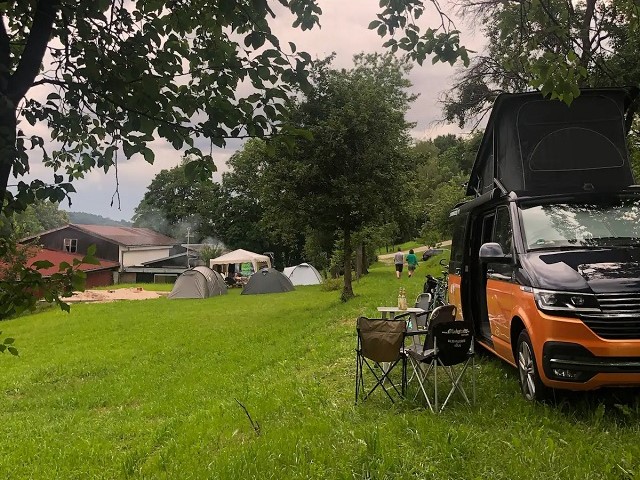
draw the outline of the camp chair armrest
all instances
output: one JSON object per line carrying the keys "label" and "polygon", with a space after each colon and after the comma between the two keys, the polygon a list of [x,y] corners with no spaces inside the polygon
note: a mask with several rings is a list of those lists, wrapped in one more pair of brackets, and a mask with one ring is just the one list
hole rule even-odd
{"label": "camp chair armrest", "polygon": [[422,335],[426,335],[427,334],[427,330],[425,329],[420,329],[422,330],[415,331],[411,331],[405,332],[405,337],[410,337]]}
{"label": "camp chair armrest", "polygon": [[412,312],[408,312],[397,315],[393,317],[393,320],[399,320],[408,317],[419,317],[424,316],[430,313],[429,311],[425,310],[422,312],[416,313]]}

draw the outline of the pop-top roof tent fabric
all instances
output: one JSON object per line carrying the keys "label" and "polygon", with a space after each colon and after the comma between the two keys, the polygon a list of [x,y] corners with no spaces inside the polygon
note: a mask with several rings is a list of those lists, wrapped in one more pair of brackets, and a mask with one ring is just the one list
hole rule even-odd
{"label": "pop-top roof tent fabric", "polygon": [[177,278],[173,288],[168,297],[169,298],[206,298],[217,295],[222,295],[227,293],[227,288],[223,278],[220,274],[204,266],[199,266],[185,271]]}
{"label": "pop-top roof tent fabric", "polygon": [[625,140],[628,127],[625,123],[625,113],[639,92],[634,88],[606,88],[602,89],[583,89],[580,96],[569,106],[558,100],[547,100],[538,92],[499,95],[494,104],[471,174],[466,194],[478,196],[495,189],[494,178],[498,180],[507,191],[534,193],[565,193],[595,190],[614,190],[634,184]]}
{"label": "pop-top roof tent fabric", "polygon": [[253,294],[279,293],[293,291],[294,287],[290,280],[282,273],[272,268],[263,268],[251,276],[241,292],[242,295]]}
{"label": "pop-top roof tent fabric", "polygon": [[283,270],[283,274],[291,281],[293,285],[314,285],[322,283],[322,278],[319,272],[311,265],[307,263],[302,263],[296,266],[287,267]]}
{"label": "pop-top roof tent fabric", "polygon": [[251,263],[253,267],[253,271],[256,272],[265,266],[269,268],[271,267],[271,260],[269,256],[259,254],[242,249],[238,249],[211,260],[210,261],[210,267],[217,265],[225,265],[234,264]]}

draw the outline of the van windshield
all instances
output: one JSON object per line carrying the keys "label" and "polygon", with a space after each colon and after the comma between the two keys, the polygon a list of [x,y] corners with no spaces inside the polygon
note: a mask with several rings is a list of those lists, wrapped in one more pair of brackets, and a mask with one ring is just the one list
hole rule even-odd
{"label": "van windshield", "polygon": [[625,199],[611,203],[568,203],[527,206],[521,206],[521,210],[527,250],[566,248],[591,248],[640,246],[640,199]]}

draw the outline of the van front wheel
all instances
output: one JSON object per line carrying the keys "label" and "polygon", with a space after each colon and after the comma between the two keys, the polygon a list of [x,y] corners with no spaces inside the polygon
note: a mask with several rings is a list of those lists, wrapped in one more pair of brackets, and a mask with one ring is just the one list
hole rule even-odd
{"label": "van front wheel", "polygon": [[520,385],[523,396],[530,401],[543,401],[549,397],[550,389],[543,384],[538,373],[536,362],[531,340],[526,330],[522,330],[518,338],[517,345],[517,364],[518,368]]}

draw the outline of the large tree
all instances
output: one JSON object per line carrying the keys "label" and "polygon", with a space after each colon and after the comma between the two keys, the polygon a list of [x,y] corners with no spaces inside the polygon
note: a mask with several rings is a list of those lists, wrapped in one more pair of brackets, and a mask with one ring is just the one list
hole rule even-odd
{"label": "large tree", "polygon": [[[479,23],[488,41],[484,52],[474,57],[469,68],[459,73],[456,81],[444,100],[445,120],[456,121],[461,125],[476,121],[487,111],[498,94],[504,92],[518,92],[534,87],[546,94],[569,103],[579,94],[578,87],[617,86],[640,85],[640,4],[632,0],[580,0],[491,0],[485,1],[461,0],[462,11]],[[637,109],[635,104],[629,113],[627,122],[631,123]]]}
{"label": "large tree", "polygon": [[12,233],[16,238],[21,238],[35,235],[45,231],[59,227],[69,223],[69,217],[65,211],[59,209],[59,204],[44,200],[37,200],[23,211],[14,213],[11,217],[7,218],[0,214],[0,235],[9,237]]}
{"label": "large tree", "polygon": [[439,136],[432,140],[418,142],[411,148],[411,157],[416,173],[412,178],[416,194],[415,205],[412,209],[418,213],[421,223],[421,235],[424,241],[429,244],[451,237],[451,228],[449,214],[454,205],[465,198],[465,183],[468,178],[482,135],[478,133],[466,139],[452,135]]}
{"label": "large tree", "polygon": [[146,227],[173,237],[184,240],[188,235],[190,243],[197,243],[209,238],[218,239],[218,220],[220,216],[222,197],[220,185],[209,178],[204,179],[198,176],[189,174],[189,162],[186,158],[182,164],[167,170],[163,170],[156,175],[148,187],[140,204],[136,207],[133,219],[135,227]]}
{"label": "large tree", "polygon": [[227,164],[229,171],[223,173],[222,180],[223,201],[218,220],[220,238],[231,248],[242,248],[258,252],[273,251],[275,261],[279,267],[300,263],[304,239],[300,229],[284,222],[283,212],[278,212],[276,223],[265,210],[265,197],[278,190],[278,186],[265,177],[265,170],[268,168],[273,147],[260,139],[251,139],[245,143],[242,149],[232,155]]}
{"label": "large tree", "polygon": [[405,114],[413,97],[406,91],[410,84],[405,76],[409,67],[389,54],[383,55],[356,55],[354,68],[350,70],[331,70],[329,62],[319,65],[313,77],[314,89],[293,109],[292,122],[295,127],[307,129],[313,135],[306,140],[299,139],[291,149],[278,152],[272,160],[265,174],[273,186],[266,206],[272,210],[272,219],[282,218],[290,222],[292,215],[315,229],[341,233],[344,275],[343,301],[353,296],[352,279],[352,235],[367,225],[379,221],[401,201],[404,183],[409,166],[406,153],[409,142],[408,130],[410,126],[405,119]]}

